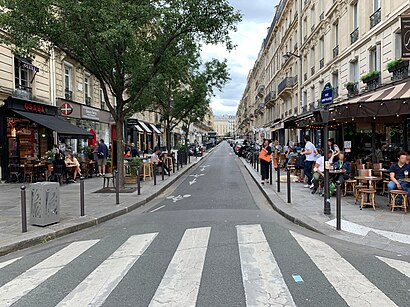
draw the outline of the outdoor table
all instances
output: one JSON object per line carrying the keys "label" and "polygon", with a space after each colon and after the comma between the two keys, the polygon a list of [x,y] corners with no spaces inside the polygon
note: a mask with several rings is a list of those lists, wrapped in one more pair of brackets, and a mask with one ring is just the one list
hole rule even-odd
{"label": "outdoor table", "polygon": [[355,178],[356,180],[367,181],[369,182],[369,189],[375,189],[374,184],[378,181],[382,180],[382,177],[370,176],[356,176]]}
{"label": "outdoor table", "polygon": [[346,173],[346,170],[344,169],[340,169],[342,170],[329,170],[329,173],[332,174],[342,174]]}

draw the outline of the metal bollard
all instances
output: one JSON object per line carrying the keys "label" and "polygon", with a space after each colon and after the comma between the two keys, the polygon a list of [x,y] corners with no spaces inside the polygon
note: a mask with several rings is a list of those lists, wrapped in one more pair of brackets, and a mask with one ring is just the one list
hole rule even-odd
{"label": "metal bollard", "polygon": [[84,177],[81,176],[80,179],[80,216],[84,216],[85,214],[85,207],[84,200],[85,202],[84,193]]}
{"label": "metal bollard", "polygon": [[23,185],[20,187],[21,191],[21,208],[22,226],[22,231],[23,233],[27,232],[27,221],[26,202],[26,186]]}
{"label": "metal bollard", "polygon": [[192,163],[190,161],[190,155],[188,153],[188,164]]}
{"label": "metal bollard", "polygon": [[157,168],[156,164],[153,164],[153,180],[154,178],[153,182],[154,180],[154,185],[158,184],[157,183],[156,178],[156,168]]}
{"label": "metal bollard", "polygon": [[141,191],[140,178],[140,168],[137,168],[137,187],[138,195],[141,195]]}
{"label": "metal bollard", "polygon": [[179,162],[180,158],[178,154],[176,161],[177,169],[178,172],[179,170]]}
{"label": "metal bollard", "polygon": [[164,166],[162,161],[161,166],[161,170],[162,182],[164,179]]}
{"label": "metal bollard", "polygon": [[173,157],[172,162],[173,173],[175,173],[175,160]]}
{"label": "metal bollard", "polygon": [[278,163],[277,172],[277,192],[280,192],[280,167]]}
{"label": "metal bollard", "polygon": [[341,184],[338,180],[336,183],[337,190],[336,201],[336,228],[337,230],[341,230],[341,197],[342,191]]}
{"label": "metal bollard", "polygon": [[116,193],[116,204],[118,205],[120,203],[119,196],[119,179],[118,172],[116,169],[115,173],[115,177]]}
{"label": "metal bollard", "polygon": [[260,162],[258,158],[256,161],[256,169],[259,174],[259,164]]}
{"label": "metal bollard", "polygon": [[269,166],[269,181],[270,185],[272,185],[273,179],[272,180],[273,175],[272,166],[272,161],[270,161]]}
{"label": "metal bollard", "polygon": [[290,203],[291,203],[291,181],[290,170],[291,169],[287,168],[287,202]]}

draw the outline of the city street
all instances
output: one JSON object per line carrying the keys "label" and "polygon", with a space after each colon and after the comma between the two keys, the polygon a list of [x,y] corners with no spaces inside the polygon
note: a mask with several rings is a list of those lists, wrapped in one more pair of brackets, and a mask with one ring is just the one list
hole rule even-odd
{"label": "city street", "polygon": [[302,228],[285,219],[273,210],[242,164],[227,143],[223,143],[156,199],[132,212],[91,228],[30,248],[0,258],[0,306],[221,306],[410,306],[410,257],[396,254],[329,238]]}

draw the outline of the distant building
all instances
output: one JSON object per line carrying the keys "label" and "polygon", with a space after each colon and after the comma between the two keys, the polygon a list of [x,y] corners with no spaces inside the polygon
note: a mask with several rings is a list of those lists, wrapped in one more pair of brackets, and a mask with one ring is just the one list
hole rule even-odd
{"label": "distant building", "polygon": [[215,116],[214,119],[214,129],[217,133],[217,136],[220,137],[229,136],[233,136],[235,131],[235,128],[236,116],[232,115],[223,115],[221,116]]}

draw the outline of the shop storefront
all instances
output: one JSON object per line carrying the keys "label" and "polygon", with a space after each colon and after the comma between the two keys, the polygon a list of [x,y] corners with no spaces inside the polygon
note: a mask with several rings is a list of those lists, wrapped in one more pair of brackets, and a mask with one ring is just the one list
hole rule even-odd
{"label": "shop storefront", "polygon": [[75,152],[81,152],[81,149],[87,146],[94,147],[98,145],[97,141],[102,138],[108,146],[111,142],[110,131],[110,126],[113,122],[110,112],[66,100],[60,99],[56,101],[59,112],[59,116],[73,125],[77,126],[91,133],[93,137],[87,140],[83,140],[75,138],[60,138],[60,142],[64,144],[70,149]]}
{"label": "shop storefront", "polygon": [[80,128],[70,124],[58,117],[58,108],[50,105],[29,101],[14,97],[9,97],[5,102],[4,106],[0,108],[0,151],[1,167],[2,171],[1,176],[2,180],[7,180],[10,166],[19,166],[24,164],[29,161],[36,161],[44,159],[47,151],[51,149],[56,142],[55,137],[56,133],[59,138],[87,139],[93,136],[92,134]]}
{"label": "shop storefront", "polygon": [[160,128],[153,124],[140,121],[136,119],[128,119],[126,125],[125,137],[127,145],[133,143],[137,146],[138,150],[142,153],[150,153],[154,148],[163,146],[162,135]]}

